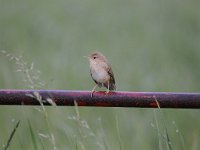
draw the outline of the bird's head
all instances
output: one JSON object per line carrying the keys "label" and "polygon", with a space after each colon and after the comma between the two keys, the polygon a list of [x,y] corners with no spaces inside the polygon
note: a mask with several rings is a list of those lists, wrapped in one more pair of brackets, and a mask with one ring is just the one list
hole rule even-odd
{"label": "bird's head", "polygon": [[98,52],[94,52],[92,53],[88,56],[86,56],[88,59],[91,65],[92,64],[97,64],[103,62],[107,63],[107,59],[106,58],[102,53]]}

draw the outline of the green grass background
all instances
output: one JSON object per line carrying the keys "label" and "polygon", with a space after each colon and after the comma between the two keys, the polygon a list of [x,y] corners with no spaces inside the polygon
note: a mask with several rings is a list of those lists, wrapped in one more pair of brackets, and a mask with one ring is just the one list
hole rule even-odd
{"label": "green grass background", "polygon": [[[83,56],[97,50],[105,54],[111,62],[115,76],[118,90],[127,91],[188,92],[199,92],[200,84],[200,1],[194,0],[151,0],[147,1],[141,0],[108,0],[95,1],[91,0],[41,0],[0,0],[0,50],[6,50],[7,53],[16,55],[17,57],[22,56],[24,61],[29,65],[34,62],[33,74],[40,69],[39,80],[47,84],[41,89],[87,90],[91,90],[94,84],[89,74],[89,64]],[[165,109],[161,111],[152,109],[128,108],[96,108],[86,107],[78,108],[79,118],[75,107],[45,107],[44,111],[42,107],[12,106],[0,106],[0,148],[5,145],[17,121],[21,121],[16,133],[13,138],[9,148],[14,150],[19,149],[25,150],[29,149],[88,150],[130,150],[134,149],[145,150],[189,149],[194,150],[200,149],[200,127],[199,110],[173,109]],[[10,57],[0,54],[0,89],[27,89],[29,84],[23,81],[26,77],[23,73],[15,71],[18,69],[14,61],[9,61]],[[167,144],[165,127],[171,142]],[[171,143],[172,148],[168,147]]]}

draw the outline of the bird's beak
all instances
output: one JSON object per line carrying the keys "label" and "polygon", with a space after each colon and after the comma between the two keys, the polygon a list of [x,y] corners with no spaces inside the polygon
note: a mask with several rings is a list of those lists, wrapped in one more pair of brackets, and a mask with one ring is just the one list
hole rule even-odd
{"label": "bird's beak", "polygon": [[89,56],[82,56],[85,58],[89,59]]}

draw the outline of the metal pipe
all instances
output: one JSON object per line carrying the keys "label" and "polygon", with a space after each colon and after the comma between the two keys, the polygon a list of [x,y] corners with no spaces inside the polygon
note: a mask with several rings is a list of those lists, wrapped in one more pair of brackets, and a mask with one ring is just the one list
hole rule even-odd
{"label": "metal pipe", "polygon": [[24,90],[6,89],[4,90],[0,90],[0,105],[50,105],[55,104],[58,106],[73,106],[75,100],[78,106],[85,106],[108,107],[135,107],[154,108],[158,108],[158,106],[161,108],[200,108],[200,93],[184,93],[162,92],[123,92],[125,91],[109,92],[106,96],[105,92],[95,92],[92,98],[90,91],[80,91],[58,90]]}

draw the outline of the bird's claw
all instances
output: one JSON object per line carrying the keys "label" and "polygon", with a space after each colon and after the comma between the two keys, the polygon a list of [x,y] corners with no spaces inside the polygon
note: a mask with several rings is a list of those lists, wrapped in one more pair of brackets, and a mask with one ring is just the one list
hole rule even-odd
{"label": "bird's claw", "polygon": [[96,91],[91,91],[91,95],[90,93],[91,99],[93,97],[93,93]]}
{"label": "bird's claw", "polygon": [[105,92],[106,96],[109,92],[109,90],[108,90]]}

